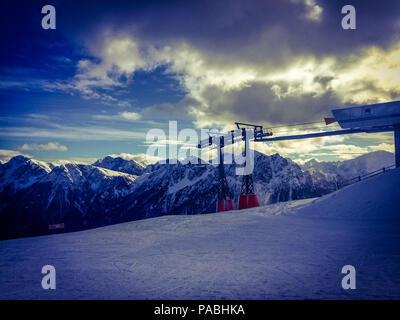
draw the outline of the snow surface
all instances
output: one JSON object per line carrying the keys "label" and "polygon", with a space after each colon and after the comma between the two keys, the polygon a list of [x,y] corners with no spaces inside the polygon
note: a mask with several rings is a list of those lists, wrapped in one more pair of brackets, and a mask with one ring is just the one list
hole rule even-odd
{"label": "snow surface", "polygon": [[[0,242],[0,299],[400,299],[400,168],[349,186],[319,199],[311,199],[280,203],[258,208],[214,214],[183,216],[165,216],[73,233],[3,241]],[[54,265],[57,272],[57,290],[43,290],[41,286],[41,267],[48,264]],[[345,290],[341,288],[342,266],[352,264],[357,270],[357,290]]]}

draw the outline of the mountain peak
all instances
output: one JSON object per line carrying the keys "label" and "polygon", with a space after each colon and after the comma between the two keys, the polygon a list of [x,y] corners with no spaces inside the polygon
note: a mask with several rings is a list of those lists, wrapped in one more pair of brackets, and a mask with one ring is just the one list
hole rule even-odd
{"label": "mountain peak", "polygon": [[12,163],[19,163],[26,162],[32,159],[28,157],[23,155],[18,155],[13,157],[7,162]]}
{"label": "mountain peak", "polygon": [[36,160],[20,155],[19,155],[12,158],[6,163],[1,166],[0,175],[0,191],[2,192],[5,190],[12,193],[21,189],[27,188],[41,179],[49,173],[53,169],[50,165],[44,162]]}
{"label": "mountain peak", "polygon": [[138,176],[143,173],[145,168],[140,164],[133,160],[129,159],[129,160],[119,156],[114,156],[109,155],[104,158],[98,160],[91,165],[111,170],[125,173]]}

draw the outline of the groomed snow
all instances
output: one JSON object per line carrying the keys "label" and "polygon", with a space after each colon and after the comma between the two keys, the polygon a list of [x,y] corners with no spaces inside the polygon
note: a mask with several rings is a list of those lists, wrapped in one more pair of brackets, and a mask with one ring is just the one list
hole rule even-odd
{"label": "groomed snow", "polygon": [[[352,185],[322,198],[294,201],[252,209],[215,214],[186,216],[167,216],[127,223],[74,233],[4,241],[0,242],[0,298],[5,299],[348,299],[400,299],[400,170],[396,169],[362,182]],[[41,267],[48,264],[54,265],[57,272],[57,290],[43,290],[41,286]],[[341,288],[342,266],[352,264],[357,272],[357,289],[345,291]]]}

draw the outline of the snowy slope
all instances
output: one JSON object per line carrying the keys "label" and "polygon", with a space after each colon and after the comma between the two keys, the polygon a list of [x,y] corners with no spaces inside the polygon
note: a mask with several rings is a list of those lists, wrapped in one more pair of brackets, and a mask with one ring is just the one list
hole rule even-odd
{"label": "snowy slope", "polygon": [[[316,200],[311,199],[280,203],[258,208],[214,214],[186,216],[167,216],[137,221],[74,233],[4,241],[0,241],[0,299],[71,299],[245,299],[400,299],[400,235],[399,231],[400,203],[400,170],[396,169],[345,188]],[[46,291],[41,288],[41,267],[47,264],[54,265],[57,271],[57,290]],[[342,266],[352,264],[357,270],[357,290],[346,291],[341,288]]]}
{"label": "snowy slope", "polygon": [[[355,220],[364,220],[368,219],[375,220],[400,219],[400,199],[398,199],[400,192],[400,170],[396,169],[366,180],[361,184],[351,185],[346,187],[341,190],[325,196],[319,199],[314,200],[312,204],[305,212],[306,216],[311,216],[327,218]],[[378,197],[379,201],[375,201]]]}

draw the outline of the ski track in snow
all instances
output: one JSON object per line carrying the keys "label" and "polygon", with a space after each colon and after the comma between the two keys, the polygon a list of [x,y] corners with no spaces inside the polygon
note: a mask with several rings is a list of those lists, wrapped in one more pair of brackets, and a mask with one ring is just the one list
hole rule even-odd
{"label": "ski track in snow", "polygon": [[[73,233],[3,241],[0,242],[0,299],[400,299],[400,293],[400,191],[398,187],[400,179],[400,170],[398,169],[350,186],[319,199],[309,199],[280,203],[264,207],[214,214],[186,216],[165,216]],[[57,290],[43,290],[41,286],[41,267],[46,264],[55,265],[57,273]],[[346,291],[341,288],[341,268],[347,264],[355,266],[357,273],[357,289]]]}

